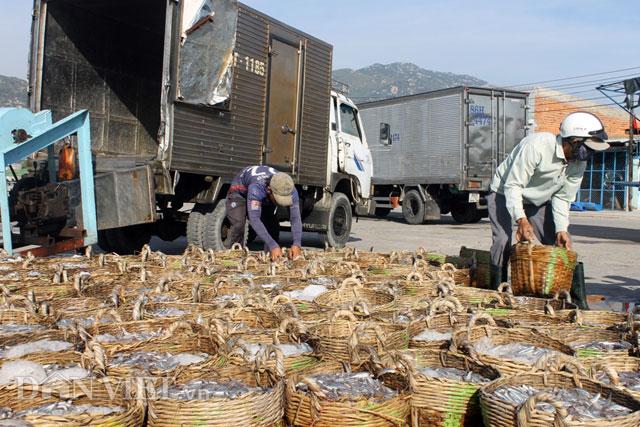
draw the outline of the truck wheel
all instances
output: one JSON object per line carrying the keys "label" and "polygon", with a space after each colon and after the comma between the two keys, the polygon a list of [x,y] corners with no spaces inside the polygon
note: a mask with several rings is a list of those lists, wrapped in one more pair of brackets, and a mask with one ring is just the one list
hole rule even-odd
{"label": "truck wheel", "polygon": [[189,214],[187,222],[187,240],[189,244],[198,247],[203,248],[203,241],[204,215],[205,217],[204,209],[200,206],[196,205]]}
{"label": "truck wheel", "polygon": [[151,240],[151,232],[148,224],[130,226],[105,230],[100,231],[98,235],[99,239],[99,246],[104,250],[108,252],[115,252],[122,255],[129,255],[141,250],[141,248]]}
{"label": "truck wheel", "polygon": [[352,223],[352,211],[351,204],[348,197],[345,194],[337,192],[332,195],[331,206],[329,214],[328,229],[324,238],[324,239],[331,247],[340,248],[344,247],[349,240]]}
{"label": "truck wheel", "polygon": [[[212,249],[218,251],[226,249],[224,243],[226,239],[230,224],[226,217],[226,203],[225,199],[221,199],[213,210],[204,214],[202,226],[202,241],[204,250]],[[248,223],[246,224],[243,245],[246,244],[248,228]]]}
{"label": "truck wheel", "polygon": [[478,210],[476,204],[466,203],[460,203],[452,206],[451,214],[454,220],[459,223],[464,224],[470,224],[479,222],[482,218],[482,211]]}
{"label": "truck wheel", "polygon": [[405,195],[404,199],[402,203],[402,209],[403,215],[407,223],[414,225],[418,225],[424,223],[425,211],[425,207],[421,197],[417,190],[409,190]]}
{"label": "truck wheel", "polygon": [[376,217],[383,218],[387,217],[391,211],[393,209],[387,208],[376,208],[374,213]]}

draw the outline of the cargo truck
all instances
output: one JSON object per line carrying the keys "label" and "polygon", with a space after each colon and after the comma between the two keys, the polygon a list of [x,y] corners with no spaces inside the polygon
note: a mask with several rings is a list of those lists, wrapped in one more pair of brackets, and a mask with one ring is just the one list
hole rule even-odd
{"label": "cargo truck", "polygon": [[515,146],[528,133],[528,93],[491,88],[457,87],[448,89],[361,104],[360,109],[374,163],[373,194],[375,214],[384,218],[393,208],[401,205],[404,218],[409,224],[421,224],[426,220],[439,220],[442,214],[451,213],[455,221],[462,223],[474,223],[487,216],[486,200],[491,180],[496,168]]}
{"label": "cargo truck", "polygon": [[[169,241],[186,234],[190,243],[207,248],[221,249],[226,230],[224,197],[234,175],[245,166],[265,164],[293,175],[299,192],[304,231],[320,232],[331,246],[343,246],[349,238],[353,214],[369,213],[372,162],[356,106],[342,94],[332,91],[332,46],[234,0],[34,0],[30,68],[30,107],[33,111],[52,110],[55,120],[86,108],[90,114],[100,246],[109,251],[128,252],[138,249],[154,235]],[[40,171],[17,182],[14,193],[46,188],[50,174]],[[40,218],[40,235],[53,232],[42,227],[45,211],[30,216]]]}

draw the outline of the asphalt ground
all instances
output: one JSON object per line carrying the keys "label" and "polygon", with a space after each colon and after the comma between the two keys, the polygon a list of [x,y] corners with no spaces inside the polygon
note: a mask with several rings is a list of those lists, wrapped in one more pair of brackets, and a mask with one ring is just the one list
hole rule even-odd
{"label": "asphalt ground", "polygon": [[[573,237],[574,249],[579,253],[579,260],[584,263],[587,288],[592,308],[621,310],[626,302],[640,303],[640,262],[638,258],[640,246],[640,212],[624,212],[605,211],[601,212],[572,212],[570,231]],[[486,218],[477,224],[463,225],[455,223],[450,216],[443,216],[440,221],[434,221],[419,225],[409,225],[404,222],[400,210],[395,210],[386,219],[370,218],[360,218],[354,221],[349,245],[364,250],[374,250],[380,252],[389,252],[395,250],[413,250],[421,246],[428,250],[449,255],[458,255],[462,246],[479,249],[489,249],[491,242],[490,224]],[[185,238],[172,242],[163,242],[154,238],[151,246],[169,253],[178,253],[184,250],[186,243]],[[303,233],[303,243],[305,247],[323,248],[323,244],[316,233]],[[281,235],[281,245],[291,245],[291,234],[284,231]],[[253,249],[260,249],[260,244],[254,244]]]}

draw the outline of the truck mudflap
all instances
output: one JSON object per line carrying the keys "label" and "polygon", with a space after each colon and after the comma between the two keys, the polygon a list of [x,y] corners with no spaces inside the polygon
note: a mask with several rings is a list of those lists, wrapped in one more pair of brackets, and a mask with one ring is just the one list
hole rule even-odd
{"label": "truck mudflap", "polygon": [[324,197],[314,204],[312,211],[302,219],[302,226],[304,231],[313,232],[328,232],[328,225],[330,217],[331,203],[331,193],[325,192]]}
{"label": "truck mudflap", "polygon": [[98,229],[101,230],[124,227],[132,225],[156,222],[156,206],[153,173],[149,165],[130,169],[120,169],[100,174],[95,176],[95,188],[97,211]]}

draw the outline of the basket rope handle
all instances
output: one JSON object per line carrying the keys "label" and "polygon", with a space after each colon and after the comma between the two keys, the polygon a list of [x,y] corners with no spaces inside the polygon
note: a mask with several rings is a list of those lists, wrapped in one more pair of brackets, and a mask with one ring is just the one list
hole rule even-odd
{"label": "basket rope handle", "polygon": [[350,289],[348,285],[351,285],[351,288],[359,288],[363,286],[361,281],[354,277],[349,277],[345,279],[344,279],[340,285],[338,290]]}
{"label": "basket rope handle", "polygon": [[621,384],[619,375],[617,371],[611,366],[605,363],[594,363],[590,368],[590,377],[597,381],[597,374],[602,371],[609,379],[612,386],[619,387]]}
{"label": "basket rope handle", "polygon": [[170,324],[169,326],[165,331],[163,335],[163,339],[168,339],[172,337],[177,330],[183,329],[192,334],[194,333],[192,324],[186,321],[177,321]]}
{"label": "basket rope handle", "polygon": [[446,263],[441,266],[441,271],[455,272],[459,270],[457,268],[454,264],[450,263]]}
{"label": "basket rope handle", "polygon": [[276,338],[278,337],[278,333],[287,334],[295,341],[299,341],[299,336],[304,334],[307,332],[306,328],[302,322],[298,319],[291,317],[287,317],[280,323],[279,327],[276,331]]}
{"label": "basket rope handle", "polygon": [[507,282],[502,282],[498,287],[497,291],[501,293],[507,293],[513,295],[513,291],[512,286],[511,284]]}
{"label": "basket rope handle", "polygon": [[438,283],[437,288],[438,296],[441,297],[445,297],[449,295],[454,295],[455,293],[455,284],[452,284],[450,281],[442,280]]}
{"label": "basket rope handle", "polygon": [[557,292],[556,292],[554,296],[553,295],[553,300],[564,300],[568,303],[571,304],[572,302],[572,298],[570,294],[567,290],[561,290]]}
{"label": "basket rope handle", "polygon": [[470,317],[468,322],[467,329],[468,336],[470,336],[473,328],[476,324],[478,320],[485,320],[490,326],[495,327],[496,323],[492,316],[485,312],[477,312]]}
{"label": "basket rope handle", "polygon": [[409,282],[415,281],[421,284],[424,280],[424,279],[423,275],[419,272],[415,271],[410,272],[406,277],[406,281]]}
{"label": "basket rope handle", "polygon": [[567,425],[568,412],[562,403],[554,399],[554,398],[550,393],[542,392],[530,397],[522,404],[517,408],[517,427],[527,427],[531,425],[530,419],[531,420],[536,409],[536,405],[543,402],[551,405],[555,410],[554,426],[559,427]]}
{"label": "basket rope handle", "polygon": [[547,354],[539,358],[533,366],[531,370],[533,372],[558,372],[564,370],[575,375],[587,376],[588,372],[584,365],[583,365],[575,358],[560,353],[556,354]]}
{"label": "basket rope handle", "polygon": [[437,299],[432,302],[429,307],[427,315],[428,317],[432,317],[440,312],[448,312],[459,313],[465,310],[463,306],[458,299],[452,296],[445,296],[447,297]]}
{"label": "basket rope handle", "polygon": [[255,364],[256,372],[261,373],[267,370],[265,366],[268,360],[273,357],[275,360],[275,369],[274,373],[277,381],[282,380],[285,376],[285,372],[284,355],[281,349],[274,345],[270,344],[265,346],[259,355],[256,355]]}
{"label": "basket rope handle", "polygon": [[353,312],[346,310],[340,310],[338,311],[337,311],[331,316],[330,321],[333,322],[337,321],[337,320],[346,318],[347,321],[353,322],[357,322],[357,318],[355,316]]}
{"label": "basket rope handle", "polygon": [[369,307],[365,299],[359,299],[350,305],[350,310],[355,313],[358,312],[362,314],[364,316],[370,316],[371,313]]}

